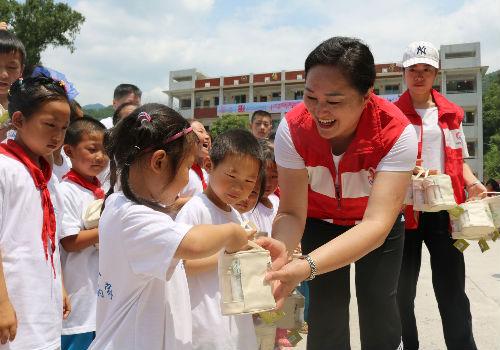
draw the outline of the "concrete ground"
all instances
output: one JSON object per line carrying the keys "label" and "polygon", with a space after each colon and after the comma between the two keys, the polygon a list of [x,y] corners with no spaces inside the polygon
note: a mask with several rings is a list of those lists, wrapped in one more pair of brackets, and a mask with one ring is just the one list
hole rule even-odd
{"label": "concrete ground", "polygon": [[[482,254],[476,242],[470,241],[471,245],[464,251],[466,262],[466,289],[471,305],[471,311],[473,319],[474,335],[478,350],[500,350],[500,241],[495,242],[488,242],[491,249]],[[424,244],[422,259],[422,263],[416,299],[416,314],[419,332],[420,350],[446,350],[443,336],[440,317],[433,291],[428,252]],[[351,290],[353,295],[350,306],[351,312],[350,326],[351,330],[351,344],[352,350],[360,349],[357,309],[355,294],[353,269],[351,269]],[[306,349],[306,341],[305,336],[295,349]]]}

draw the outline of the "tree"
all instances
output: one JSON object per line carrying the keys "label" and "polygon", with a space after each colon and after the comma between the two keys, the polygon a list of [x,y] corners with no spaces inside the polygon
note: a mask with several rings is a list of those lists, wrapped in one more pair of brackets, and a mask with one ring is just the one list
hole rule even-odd
{"label": "tree", "polygon": [[74,50],[74,40],[86,18],[83,15],[76,11],[66,4],[62,3],[55,4],[53,0],[26,0],[23,4],[13,0],[0,0],[0,20],[4,20],[12,25],[14,33],[22,41],[25,46],[27,54],[27,68],[29,69],[40,63],[41,54],[49,45],[67,47],[72,53]]}
{"label": "tree", "polygon": [[248,116],[244,116],[235,114],[226,114],[219,118],[212,124],[210,128],[210,132],[215,136],[216,136],[228,130],[237,128],[242,129],[248,129],[249,124],[248,120]]}
{"label": "tree", "polygon": [[114,109],[111,105],[106,107],[97,109],[88,109],[84,108],[84,113],[89,115],[93,117],[98,120],[100,120],[114,115]]}
{"label": "tree", "polygon": [[489,149],[491,143],[490,138],[494,135],[500,132],[500,70],[489,74],[485,76],[485,80],[487,83],[483,92],[483,144],[486,151]]}
{"label": "tree", "polygon": [[497,133],[490,138],[489,150],[487,152],[484,157],[485,178],[489,179],[490,178],[496,179],[500,178],[500,133]]}

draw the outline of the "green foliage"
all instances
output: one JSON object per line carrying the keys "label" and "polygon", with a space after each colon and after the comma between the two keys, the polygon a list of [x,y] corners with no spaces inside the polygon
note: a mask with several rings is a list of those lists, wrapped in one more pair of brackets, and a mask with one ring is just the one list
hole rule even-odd
{"label": "green foliage", "polygon": [[226,114],[216,120],[210,127],[210,131],[214,137],[228,130],[238,128],[243,129],[247,129],[249,125],[249,121],[248,116],[244,116],[235,114]]}
{"label": "green foliage", "polygon": [[492,178],[496,179],[500,178],[500,133],[497,133],[490,138],[489,150],[486,153],[484,157],[485,179]]}
{"label": "green foliage", "polygon": [[66,47],[72,52],[75,50],[74,41],[81,27],[85,20],[84,16],[78,12],[71,9],[69,5],[62,3],[56,3],[52,0],[26,0],[23,4],[13,0],[0,0],[0,19],[9,23],[13,26],[13,31],[24,44],[27,52],[27,67],[32,67],[40,63],[41,53],[49,46],[61,46]]}
{"label": "green foliage", "polygon": [[486,75],[485,80],[488,81],[486,90],[483,91],[483,142],[485,151],[490,149],[490,138],[494,135],[500,133],[500,72],[498,71],[493,73]]}
{"label": "green foliage", "polygon": [[111,105],[104,108],[96,109],[83,109],[84,113],[85,114],[93,117],[98,120],[113,116],[114,112],[114,110],[112,106]]}

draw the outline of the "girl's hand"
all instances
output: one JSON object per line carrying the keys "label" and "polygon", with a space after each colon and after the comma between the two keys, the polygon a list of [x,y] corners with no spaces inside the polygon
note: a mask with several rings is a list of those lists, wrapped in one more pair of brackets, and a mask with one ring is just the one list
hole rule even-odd
{"label": "girl's hand", "polygon": [[302,259],[294,259],[279,270],[269,272],[266,276],[266,281],[277,281],[273,292],[277,305],[278,310],[283,306],[285,298],[290,295],[297,285],[309,277],[311,272],[308,262]]}
{"label": "girl's hand", "polygon": [[237,252],[243,249],[247,244],[248,240],[254,236],[256,232],[255,230],[246,230],[240,225],[234,223],[230,223],[232,229],[232,233],[231,240],[227,244],[225,249],[227,253],[232,253]]}
{"label": "girl's hand", "polygon": [[0,302],[0,343],[5,345],[8,341],[12,341],[15,339],[17,331],[17,320],[16,313],[12,305],[8,299]]}
{"label": "girl's hand", "polygon": [[467,201],[481,199],[487,196],[486,192],[488,192],[486,188],[481,182],[477,182],[467,187],[467,191],[468,197]]}
{"label": "girl's hand", "polygon": [[70,299],[64,287],[63,289],[63,319],[66,320],[71,312],[71,306]]}

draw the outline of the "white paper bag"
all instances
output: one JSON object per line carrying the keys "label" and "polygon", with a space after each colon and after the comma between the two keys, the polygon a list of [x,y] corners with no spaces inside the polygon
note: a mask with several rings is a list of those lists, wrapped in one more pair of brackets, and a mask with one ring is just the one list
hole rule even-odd
{"label": "white paper bag", "polygon": [[467,239],[471,240],[488,239],[495,230],[495,227],[488,203],[482,200],[477,200],[475,201],[471,201],[460,204],[459,207],[463,209],[463,211],[458,218],[454,218],[451,215],[452,221],[452,237],[455,239]]}
{"label": "white paper bag", "polygon": [[450,176],[446,174],[438,174],[436,175],[431,175],[424,178],[422,184],[424,191],[425,201],[426,207],[425,211],[434,212],[451,209],[457,206],[454,196],[454,193]]}
{"label": "white paper bag", "polygon": [[225,253],[220,256],[218,265],[219,279],[219,283],[221,294],[221,309],[223,315],[228,315],[252,313],[257,313],[274,309],[276,305],[272,292],[271,285],[264,278],[271,266],[271,260],[269,252],[250,240],[247,244],[251,249],[230,254]]}
{"label": "white paper bag", "polygon": [[102,199],[97,199],[89,204],[82,214],[82,218],[84,225],[85,229],[92,229],[98,227],[99,219],[100,219],[101,211],[104,200]]}

